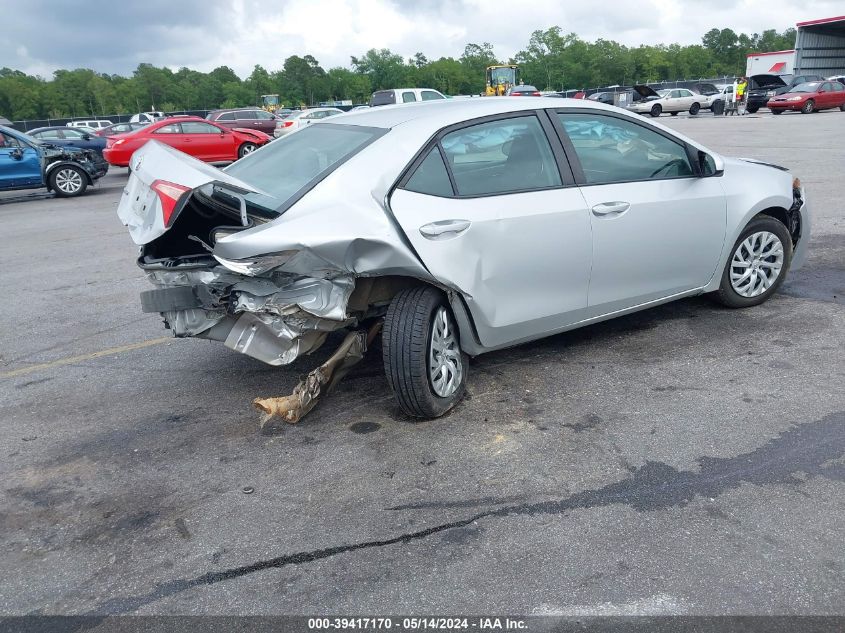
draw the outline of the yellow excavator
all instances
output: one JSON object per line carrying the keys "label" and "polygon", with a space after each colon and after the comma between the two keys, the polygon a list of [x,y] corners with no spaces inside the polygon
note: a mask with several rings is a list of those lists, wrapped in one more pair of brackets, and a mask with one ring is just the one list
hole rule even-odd
{"label": "yellow excavator", "polygon": [[268,94],[266,95],[261,95],[262,103],[262,107],[265,111],[273,113],[280,107],[280,100],[278,94]]}
{"label": "yellow excavator", "polygon": [[516,65],[492,65],[487,67],[486,72],[486,96],[503,96],[509,88],[518,84],[519,78],[519,67]]}

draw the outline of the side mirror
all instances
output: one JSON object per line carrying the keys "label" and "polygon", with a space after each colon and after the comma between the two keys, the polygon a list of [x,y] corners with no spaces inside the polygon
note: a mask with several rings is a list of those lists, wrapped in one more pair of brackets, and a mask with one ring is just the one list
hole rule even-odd
{"label": "side mirror", "polygon": [[16,160],[21,160],[23,156],[23,150],[19,147],[13,149],[10,153],[10,157]]}
{"label": "side mirror", "polygon": [[82,139],[86,141],[90,140],[91,138],[90,134],[86,133],[85,132],[82,136]]}
{"label": "side mirror", "polygon": [[700,173],[702,177],[717,176],[721,176],[724,172],[725,165],[722,157],[718,155],[712,155],[700,150],[699,149],[698,154]]}

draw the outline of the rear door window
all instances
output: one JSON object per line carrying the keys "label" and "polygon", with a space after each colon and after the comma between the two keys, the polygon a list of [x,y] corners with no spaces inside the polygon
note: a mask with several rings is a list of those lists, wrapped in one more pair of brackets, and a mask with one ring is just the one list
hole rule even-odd
{"label": "rear door window", "polygon": [[445,135],[440,142],[453,175],[458,195],[488,195],[561,186],[561,177],[548,140],[536,116],[531,115],[491,121],[463,128]]}
{"label": "rear door window", "polygon": [[240,120],[252,120],[256,119],[254,111],[248,110],[238,111],[236,119]]}

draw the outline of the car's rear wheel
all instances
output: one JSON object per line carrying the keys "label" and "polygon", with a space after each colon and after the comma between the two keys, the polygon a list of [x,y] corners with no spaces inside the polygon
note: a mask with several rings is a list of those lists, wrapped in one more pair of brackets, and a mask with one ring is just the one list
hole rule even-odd
{"label": "car's rear wheel", "polygon": [[400,291],[392,300],[385,319],[382,337],[383,359],[387,380],[401,409],[410,416],[428,418],[439,417],[451,409],[464,395],[468,368],[468,357],[460,349],[458,331],[454,317],[443,293],[433,287],[423,286]]}
{"label": "car's rear wheel", "polygon": [[746,110],[749,114],[753,114],[757,112],[759,109],[759,107],[755,106],[749,106],[751,107],[747,107]]}
{"label": "car's rear wheel", "polygon": [[723,272],[720,287],[716,294],[719,301],[730,308],[742,308],[761,304],[773,294],[781,284],[790,265],[793,252],[791,238],[787,229],[780,221],[769,216],[759,215],[748,224],[735,243],[729,259]]}
{"label": "car's rear wheel", "polygon": [[808,99],[805,103],[801,110],[802,114],[809,114],[813,112],[815,107],[815,103],[812,99]]}
{"label": "car's rear wheel", "polygon": [[259,147],[255,144],[250,142],[246,142],[241,145],[238,151],[238,157],[241,158],[255,151]]}
{"label": "car's rear wheel", "polygon": [[71,165],[67,165],[56,168],[51,174],[49,178],[51,188],[58,197],[74,197],[84,193],[88,185],[88,178],[81,168]]}
{"label": "car's rear wheel", "polygon": [[845,104],[844,102],[842,105],[841,104],[839,110],[845,112]]}
{"label": "car's rear wheel", "polygon": [[699,111],[701,106],[698,102],[694,102],[691,106],[689,110],[689,114],[695,116],[693,115],[697,115]]}
{"label": "car's rear wheel", "polygon": [[662,108],[660,104],[655,104],[651,109],[649,114],[653,117],[659,117],[662,113]]}
{"label": "car's rear wheel", "polygon": [[770,108],[771,113],[774,115],[778,115],[782,114],[783,110],[779,108]]}
{"label": "car's rear wheel", "polygon": [[671,114],[670,112],[671,116],[677,116],[678,112],[671,112]]}

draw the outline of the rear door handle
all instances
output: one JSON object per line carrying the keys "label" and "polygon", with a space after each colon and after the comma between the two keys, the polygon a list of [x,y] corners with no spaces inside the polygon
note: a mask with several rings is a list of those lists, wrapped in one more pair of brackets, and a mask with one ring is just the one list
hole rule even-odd
{"label": "rear door handle", "polygon": [[597,216],[604,216],[613,214],[620,215],[625,212],[630,208],[630,203],[622,201],[612,201],[614,202],[609,202],[598,204],[592,207],[593,214]]}
{"label": "rear door handle", "polygon": [[448,220],[438,221],[424,225],[419,229],[420,233],[425,237],[432,240],[443,239],[456,236],[466,230],[471,225],[471,221],[454,219],[455,220]]}

